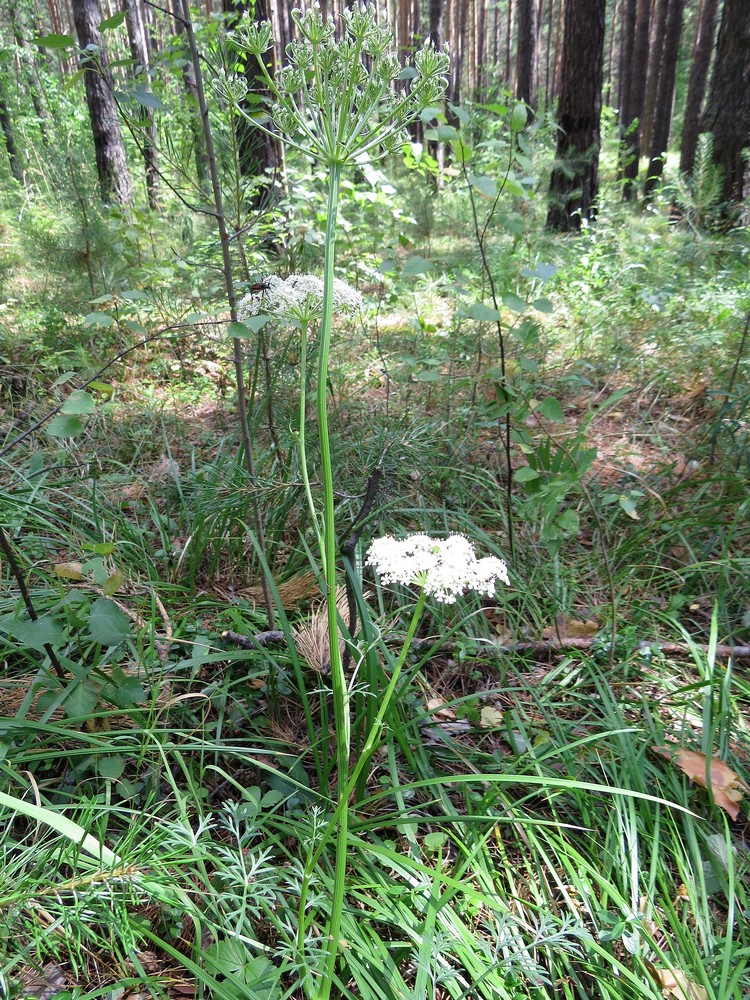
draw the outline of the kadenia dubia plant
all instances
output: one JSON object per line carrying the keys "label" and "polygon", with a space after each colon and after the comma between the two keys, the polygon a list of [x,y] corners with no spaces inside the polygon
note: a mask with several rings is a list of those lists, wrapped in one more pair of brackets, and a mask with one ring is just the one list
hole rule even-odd
{"label": "kadenia dubia plant", "polygon": [[[403,69],[393,51],[393,37],[389,24],[378,20],[375,5],[356,5],[343,11],[341,31],[331,17],[324,17],[318,5],[292,11],[297,37],[286,48],[287,63],[272,77],[262,57],[273,46],[273,28],[269,22],[258,23],[245,16],[231,38],[237,50],[255,58],[271,98],[262,113],[249,114],[240,106],[248,87],[241,77],[223,77],[214,82],[218,93],[255,126],[326,168],[328,188],[323,281],[318,340],[317,408],[322,490],[322,512],[312,509],[325,585],[329,647],[336,736],[337,791],[338,804],[323,840],[336,835],[335,883],[326,933],[329,944],[322,976],[303,971],[306,992],[321,1000],[328,1000],[334,978],[345,890],[348,825],[346,805],[351,791],[349,694],[340,651],[336,593],[336,542],[332,467],[327,414],[327,382],[334,301],[334,268],[338,202],[342,170],[349,165],[382,157],[401,148],[407,138],[407,127],[427,108],[441,102],[447,85],[448,53],[427,44],[414,55],[414,65]],[[305,936],[314,919],[306,904],[307,891],[322,846],[309,857],[303,879],[298,917],[298,961],[306,969]],[[308,501],[314,509],[315,501],[308,489]]]}

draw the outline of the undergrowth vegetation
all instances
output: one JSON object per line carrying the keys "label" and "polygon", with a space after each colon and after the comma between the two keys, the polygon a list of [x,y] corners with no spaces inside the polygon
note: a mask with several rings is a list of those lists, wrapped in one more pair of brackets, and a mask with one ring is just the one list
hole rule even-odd
{"label": "undergrowth vegetation", "polygon": [[[320,339],[299,340],[302,320],[232,323],[247,383],[254,476],[244,460],[219,242],[207,221],[174,201],[159,220],[39,196],[24,212],[9,194],[2,209],[0,356],[2,587],[0,592],[1,740],[0,988],[5,996],[287,998],[607,998],[739,999],[749,994],[747,780],[750,614],[748,550],[750,241],[746,228],[711,232],[710,203],[670,222],[671,190],[638,215],[604,186],[597,224],[568,239],[542,233],[554,128],[507,104],[428,117],[426,142],[384,162],[364,162],[341,176],[336,273],[362,294],[361,310],[334,315],[330,363],[316,379]],[[290,149],[282,210],[254,211],[231,250],[239,294],[264,294],[266,276],[321,270],[329,176]],[[384,586],[364,560],[372,537],[465,534],[481,556],[507,560],[511,583],[489,598],[468,594],[442,605],[403,585]],[[327,403],[338,553],[335,580],[320,562],[321,394]],[[336,600],[345,691],[335,692],[336,656],[321,597]],[[452,144],[451,167],[440,173],[430,151],[436,138]],[[270,582],[274,622],[264,606],[263,576]],[[219,147],[228,192],[232,158]]]}

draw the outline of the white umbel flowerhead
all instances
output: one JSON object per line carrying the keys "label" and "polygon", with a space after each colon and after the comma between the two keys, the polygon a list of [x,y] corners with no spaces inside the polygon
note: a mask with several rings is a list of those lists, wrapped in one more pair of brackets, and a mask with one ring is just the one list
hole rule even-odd
{"label": "white umbel flowerhead", "polygon": [[[276,276],[267,276],[259,284],[263,287],[246,295],[238,306],[238,319],[243,320],[261,313],[285,319],[298,319],[308,322],[321,312],[323,297],[323,282],[318,276],[307,274],[293,274],[284,280]],[[333,309],[340,311],[353,312],[362,307],[362,298],[359,292],[340,279],[334,277],[333,288]]]}
{"label": "white umbel flowerhead", "polygon": [[454,603],[459,596],[470,590],[493,597],[498,580],[509,585],[508,569],[504,561],[495,557],[477,558],[472,543],[463,535],[452,535],[445,539],[435,539],[423,534],[415,534],[400,540],[388,535],[373,541],[367,553],[366,564],[373,567],[385,584],[397,583],[420,586],[427,595],[442,603]]}

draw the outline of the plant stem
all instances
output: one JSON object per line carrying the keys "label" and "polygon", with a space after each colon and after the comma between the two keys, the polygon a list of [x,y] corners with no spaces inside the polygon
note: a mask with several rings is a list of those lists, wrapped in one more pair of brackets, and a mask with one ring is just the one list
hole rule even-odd
{"label": "plant stem", "polygon": [[[419,596],[400,654],[387,687],[380,700],[379,708],[365,741],[362,751],[349,777],[343,792],[339,796],[336,809],[315,848],[308,858],[300,892],[298,923],[299,932],[298,949],[303,954],[304,917],[310,880],[317,864],[334,831],[337,831],[336,874],[330,926],[331,942],[325,976],[318,993],[318,1000],[327,1000],[330,992],[337,953],[338,933],[341,921],[344,881],[340,901],[335,897],[339,871],[339,853],[342,829],[348,834],[348,802],[362,771],[376,748],[386,714],[392,699],[421,617],[425,602],[425,595],[423,590]],[[338,921],[334,924],[337,902],[339,907]],[[344,843],[344,864],[346,859],[346,843]],[[333,937],[334,926],[336,933]]]}
{"label": "plant stem", "polygon": [[307,349],[308,324],[302,324],[300,336],[300,390],[298,439],[299,443],[300,463],[302,477],[309,510],[319,549],[323,551],[324,542],[311,488],[307,463],[306,442]]}
{"label": "plant stem", "polygon": [[[32,621],[37,621],[38,617],[29,593],[22,570],[16,559],[10,542],[2,526],[0,524],[0,548],[5,555],[12,574],[15,578],[25,606]],[[66,673],[59,660],[55,651],[49,643],[44,643],[43,647],[58,677],[62,680],[68,679]]]}
{"label": "plant stem", "polygon": [[[196,89],[205,142],[215,210],[222,251],[223,271],[231,322],[237,322],[236,297],[233,280],[229,239],[223,207],[223,202],[206,99],[203,84],[200,60],[190,15],[188,0],[182,0],[183,19],[195,77]],[[255,489],[257,482],[252,444],[247,415],[248,405],[245,389],[242,349],[239,338],[233,338],[233,357],[238,398],[240,428],[247,472],[251,485],[251,501],[258,544],[264,558],[263,563],[267,566],[264,529]],[[262,586],[270,630],[275,629],[275,618],[270,586],[266,572],[261,568]]]}
{"label": "plant stem", "polygon": [[317,413],[323,489],[323,539],[321,559],[326,590],[327,614],[336,744],[338,809],[334,886],[329,927],[329,948],[324,976],[318,994],[319,1000],[328,1000],[335,969],[345,892],[348,830],[347,793],[349,773],[350,729],[348,690],[341,657],[336,599],[336,541],[334,511],[333,480],[327,410],[327,389],[333,307],[333,285],[337,210],[342,165],[333,162],[330,166],[323,283],[323,312],[320,329],[317,392]]}

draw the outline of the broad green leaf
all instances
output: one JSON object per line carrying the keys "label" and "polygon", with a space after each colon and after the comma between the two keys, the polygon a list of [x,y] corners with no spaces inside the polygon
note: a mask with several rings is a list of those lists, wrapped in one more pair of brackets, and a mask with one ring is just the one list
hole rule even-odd
{"label": "broad green leaf", "polygon": [[84,718],[90,716],[96,708],[99,698],[98,688],[91,682],[86,681],[76,685],[65,698],[63,705],[66,714],[71,718]]}
{"label": "broad green leaf", "polygon": [[517,469],[514,475],[516,482],[521,483],[529,482],[539,478],[539,473],[535,470],[528,466]]}
{"label": "broad green leaf", "polygon": [[521,131],[526,125],[528,118],[528,112],[525,104],[519,103],[514,106],[510,119],[510,127],[512,132],[515,133]]}
{"label": "broad green leaf", "polygon": [[111,683],[107,685],[103,693],[105,697],[118,707],[127,708],[137,703],[144,703],[147,699],[147,693],[138,678],[125,674],[121,667],[116,667],[113,671]]}
{"label": "broad green leaf", "polygon": [[12,614],[7,614],[0,617],[0,632],[5,632],[23,646],[42,652],[46,645],[55,646],[63,637],[63,631],[54,620],[47,616],[43,616],[34,621],[24,618],[17,618]]}
{"label": "broad green leaf", "polygon": [[76,377],[76,372],[72,371],[67,371],[60,375],[52,384],[52,388],[54,388],[67,383],[72,379]]}
{"label": "broad green leaf", "polygon": [[436,382],[441,381],[443,376],[439,372],[428,370],[424,370],[414,375],[415,381],[424,382]]}
{"label": "broad green leaf", "polygon": [[509,293],[502,296],[502,301],[507,308],[515,312],[521,313],[525,311],[527,307],[526,301],[513,293]]}
{"label": "broad green leaf", "polygon": [[559,529],[570,535],[577,534],[580,529],[580,521],[578,513],[569,509],[564,511],[557,517],[555,522]]}
{"label": "broad green leaf", "polygon": [[549,314],[553,312],[554,308],[551,302],[545,298],[539,298],[531,302],[532,308],[539,312]]}
{"label": "broad green leaf", "polygon": [[126,15],[125,11],[121,11],[99,23],[99,31],[105,31],[119,27],[124,22]]}
{"label": "broad green leaf", "polygon": [[533,278],[537,278],[544,282],[553,276],[557,271],[557,266],[544,263],[538,263],[533,268],[529,267],[523,267],[521,273],[524,277]]}
{"label": "broad green leaf", "polygon": [[125,761],[122,755],[118,754],[108,754],[99,759],[97,763],[97,769],[100,776],[104,778],[115,780],[119,779],[123,774],[125,767]]}
{"label": "broad green leaf", "polygon": [[146,335],[148,332],[144,326],[132,318],[127,318],[123,320],[123,325],[128,329],[140,335]]}
{"label": "broad green leaf", "polygon": [[547,397],[536,405],[535,410],[547,419],[557,423],[565,419],[562,407],[559,401],[553,397]]}
{"label": "broad green leaf", "polygon": [[113,317],[107,314],[96,311],[84,317],[83,323],[86,328],[93,326],[96,326],[102,328],[109,328],[113,326],[115,322]]}
{"label": "broad green leaf", "polygon": [[99,598],[93,603],[89,618],[89,630],[92,637],[95,641],[108,646],[117,645],[127,639],[131,631],[131,626],[128,618],[112,601],[105,598]]}
{"label": "broad green leaf", "polygon": [[521,235],[524,231],[525,225],[523,218],[517,213],[516,212],[505,214],[499,216],[499,221],[506,231],[512,235],[517,236]]}
{"label": "broad green leaf", "polygon": [[468,179],[470,184],[485,198],[492,199],[496,197],[498,189],[497,184],[494,178],[486,176],[470,174]]}
{"label": "broad green leaf", "polygon": [[83,390],[75,390],[63,404],[61,413],[66,414],[81,415],[93,413],[96,408],[96,403],[93,397],[87,392]]}
{"label": "broad green leaf", "polygon": [[470,305],[467,312],[470,317],[478,322],[495,322],[501,319],[501,315],[499,311],[481,302],[475,302]]}
{"label": "broad green leaf", "polygon": [[433,831],[425,835],[423,841],[423,845],[426,850],[431,853],[436,853],[444,847],[448,841],[448,835],[443,831]]}
{"label": "broad green leaf", "polygon": [[467,125],[470,121],[470,115],[468,111],[459,105],[449,103],[449,107],[451,111],[462,126]]}
{"label": "broad green leaf", "polygon": [[54,418],[47,427],[46,431],[49,436],[61,438],[68,438],[73,437],[81,431],[83,426],[79,418],[74,415],[67,415],[61,414]]}
{"label": "broad green leaf", "polygon": [[623,511],[633,520],[640,520],[635,503],[631,497],[625,496],[620,496],[618,499],[619,504]]}
{"label": "broad green leaf", "polygon": [[34,43],[40,47],[62,50],[77,46],[75,41],[70,35],[54,33],[34,39]]}
{"label": "broad green leaf", "polygon": [[501,104],[494,103],[492,104],[479,104],[475,106],[480,109],[485,110],[497,115],[504,117],[508,111],[508,106]]}
{"label": "broad green leaf", "polygon": [[126,582],[126,576],[120,569],[116,569],[105,581],[102,588],[105,596],[112,596],[118,592]]}
{"label": "broad green leaf", "polygon": [[138,290],[126,290],[121,293],[121,297],[129,301],[150,301],[150,296],[145,293]]}
{"label": "broad green leaf", "polygon": [[456,160],[460,163],[467,163],[471,160],[472,154],[472,147],[459,136],[451,144]]}
{"label": "broad green leaf", "polygon": [[152,93],[141,89],[131,91],[130,96],[138,103],[145,107],[155,110],[161,110],[165,107],[161,100]]}
{"label": "broad green leaf", "polygon": [[110,384],[95,380],[88,383],[88,388],[101,393],[109,400],[114,394],[114,387]]}
{"label": "broad green leaf", "polygon": [[254,339],[255,335],[271,318],[269,315],[258,315],[247,318],[243,323],[238,321],[230,323],[228,329],[229,336],[238,339]]}
{"label": "broad green leaf", "polygon": [[402,277],[413,277],[424,274],[431,270],[433,265],[427,260],[421,256],[415,255],[407,259],[403,266]]}

